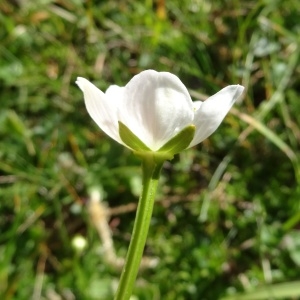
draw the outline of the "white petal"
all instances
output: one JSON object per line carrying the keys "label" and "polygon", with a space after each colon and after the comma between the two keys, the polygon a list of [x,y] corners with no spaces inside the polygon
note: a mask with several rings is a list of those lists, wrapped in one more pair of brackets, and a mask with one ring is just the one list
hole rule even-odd
{"label": "white petal", "polygon": [[105,95],[111,99],[111,101],[115,101],[112,99],[116,99],[117,103],[124,100],[122,100],[124,93],[124,87],[121,87],[116,85],[112,85],[110,86],[109,86],[105,93]]}
{"label": "white petal", "polygon": [[193,104],[193,108],[195,113],[197,110],[199,110],[200,106],[204,103],[201,101],[194,101]]}
{"label": "white petal", "polygon": [[194,138],[189,147],[191,147],[201,142],[213,133],[218,127],[234,103],[238,99],[242,93],[245,88],[239,85],[232,85],[224,88],[220,91],[214,95],[209,98],[201,104],[199,109],[195,113],[194,122],[193,122],[196,127],[196,130]]}
{"label": "white petal", "polygon": [[119,120],[125,124],[132,132],[152,150],[157,150],[172,138],[173,136],[192,123],[194,114],[192,101],[186,88],[178,77],[170,73],[164,72],[159,73],[152,70],[148,70],[142,72],[134,77],[125,87],[124,98],[120,105],[119,116]]}
{"label": "white petal", "polygon": [[[76,83],[80,88],[84,94],[84,98],[86,107],[88,112],[92,118],[101,129],[108,135],[119,143],[124,144],[121,140],[119,136],[118,130],[117,109],[118,102],[119,98],[117,96],[116,89],[114,88],[106,95],[101,91],[94,85],[86,79],[78,76]],[[120,90],[118,90],[120,99],[122,99],[122,94]],[[111,96],[115,96],[114,100]]]}

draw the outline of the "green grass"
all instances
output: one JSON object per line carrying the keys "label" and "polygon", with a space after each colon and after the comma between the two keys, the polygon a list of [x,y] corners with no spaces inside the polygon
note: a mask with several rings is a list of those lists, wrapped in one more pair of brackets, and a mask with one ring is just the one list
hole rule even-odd
{"label": "green grass", "polygon": [[[146,269],[140,275],[134,292],[138,299],[300,299],[300,292],[296,282],[300,276],[300,172],[299,155],[300,133],[300,71],[299,4],[297,0],[275,1],[187,1],[121,1],[91,1],[63,0],[11,1],[5,0],[0,3],[0,284],[1,300],[54,299],[55,293],[63,299],[111,299],[121,272],[107,263],[103,255],[102,244],[91,221],[87,207],[90,189],[95,187],[101,190],[106,203],[111,209],[137,202],[140,185],[139,160],[100,131],[87,114],[81,92],[74,83],[77,76],[87,77],[103,90],[112,84],[125,85],[133,75],[145,69],[171,72],[180,77],[195,99],[202,99],[229,84],[243,84],[247,89],[244,100],[238,103],[215,134],[201,144],[180,154],[163,168],[161,184],[145,254],[160,258],[156,269]],[[125,257],[135,213],[129,209],[126,213],[113,214],[110,219],[117,256]],[[79,254],[72,245],[73,238],[79,235],[87,239],[87,247]]]}

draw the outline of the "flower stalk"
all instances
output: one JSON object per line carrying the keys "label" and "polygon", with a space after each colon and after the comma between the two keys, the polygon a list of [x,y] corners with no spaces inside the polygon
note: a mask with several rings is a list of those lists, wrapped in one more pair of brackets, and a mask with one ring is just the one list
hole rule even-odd
{"label": "flower stalk", "polygon": [[155,198],[158,183],[161,169],[164,161],[157,161],[154,156],[149,153],[148,155],[144,155],[142,159],[143,185],[142,195],[141,195],[138,206],[132,235],[127,255],[116,294],[114,300],[129,300],[132,294],[135,281],[137,276],[145,245],[150,225]]}

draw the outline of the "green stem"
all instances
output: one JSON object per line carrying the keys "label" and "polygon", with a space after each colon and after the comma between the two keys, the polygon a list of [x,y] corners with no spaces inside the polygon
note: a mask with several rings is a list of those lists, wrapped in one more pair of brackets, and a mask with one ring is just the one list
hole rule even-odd
{"label": "green stem", "polygon": [[115,300],[126,300],[130,299],[135,281],[137,276],[145,245],[149,229],[153,209],[156,192],[161,168],[162,168],[163,162],[156,162],[153,156],[147,156],[143,158],[142,168],[143,172],[143,190],[139,201],[132,236],[123,270],[121,276],[118,288],[115,296]]}

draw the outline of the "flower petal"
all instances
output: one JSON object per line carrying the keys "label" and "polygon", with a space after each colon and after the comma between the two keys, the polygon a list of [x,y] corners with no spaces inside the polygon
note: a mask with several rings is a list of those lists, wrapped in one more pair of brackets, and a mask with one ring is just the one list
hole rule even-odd
{"label": "flower petal", "polygon": [[195,101],[193,102],[193,106],[194,112],[195,112],[200,109],[200,108],[203,103],[202,101]]}
{"label": "flower petal", "polygon": [[116,85],[113,85],[109,86],[105,93],[105,95],[111,99],[111,101],[118,101],[116,102],[122,101],[122,100],[124,93],[124,87],[121,87]]}
{"label": "flower petal", "polygon": [[118,142],[124,145],[120,138],[118,129],[117,110],[117,106],[119,99],[122,99],[122,89],[118,87],[114,86],[109,88],[106,94],[105,94],[94,85],[86,79],[78,76],[76,83],[80,88],[84,94],[84,98],[86,107],[88,112],[92,118],[96,123],[105,133]]}
{"label": "flower petal", "polygon": [[134,77],[125,87],[124,98],[120,105],[118,118],[123,123],[142,141],[152,150],[156,151],[166,143],[179,132],[192,123],[194,115],[192,101],[186,88],[177,76],[170,73],[164,72],[159,73],[152,70],[148,70],[142,72]]}
{"label": "flower petal", "polygon": [[195,113],[194,122],[195,127],[196,125],[196,132],[194,138],[189,147],[191,147],[201,142],[213,133],[218,127],[234,103],[238,99],[242,93],[245,87],[238,85],[232,85],[224,88],[220,91],[203,102]]}

